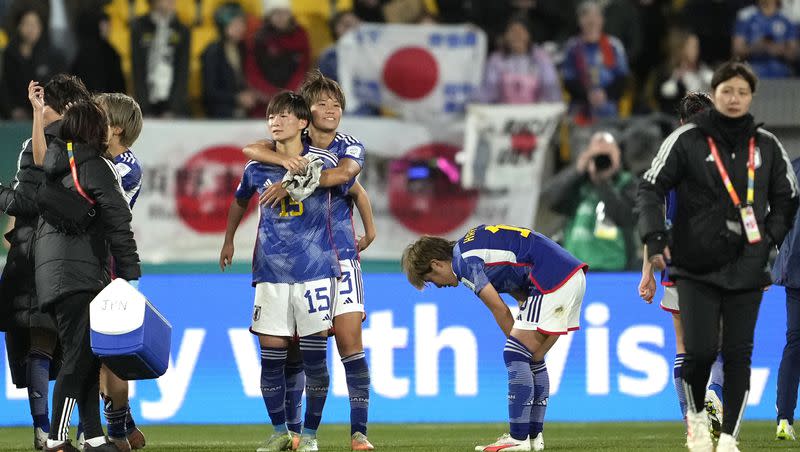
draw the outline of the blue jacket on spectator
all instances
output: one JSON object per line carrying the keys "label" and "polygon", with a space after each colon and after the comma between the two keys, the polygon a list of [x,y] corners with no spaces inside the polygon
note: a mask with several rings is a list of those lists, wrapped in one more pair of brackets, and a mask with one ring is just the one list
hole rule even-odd
{"label": "blue jacket on spectator", "polygon": [[[780,248],[780,251],[773,265],[772,274],[773,280],[775,284],[791,288],[800,288],[800,210],[799,209],[795,217],[794,225],[784,240]],[[793,168],[796,174],[800,178],[800,157],[792,162]]]}

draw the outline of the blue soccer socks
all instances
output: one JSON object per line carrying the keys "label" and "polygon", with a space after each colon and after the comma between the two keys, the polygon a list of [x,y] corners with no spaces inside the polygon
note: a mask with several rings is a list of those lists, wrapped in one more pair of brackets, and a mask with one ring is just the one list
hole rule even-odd
{"label": "blue soccer socks", "polygon": [[319,426],[325,402],[327,397],[330,380],[327,364],[327,337],[317,336],[300,337],[300,348],[303,358],[303,364],[306,377],[306,407],[305,420],[303,428],[303,435],[307,430],[315,433]]}
{"label": "blue soccer socks", "polygon": [[681,353],[675,355],[674,365],[673,370],[674,384],[679,404],[681,410],[682,418],[686,419],[687,405],[686,394],[684,390],[683,370],[683,366],[685,354]]}
{"label": "blue soccer socks", "polygon": [[34,428],[40,428],[45,432],[49,432],[50,421],[48,414],[49,376],[51,358],[45,355],[36,352],[32,352],[28,354],[27,369],[28,396],[33,423]]}
{"label": "blue soccer socks", "polygon": [[285,372],[286,380],[286,389],[285,408],[288,427],[289,430],[296,433],[301,433],[302,425],[302,400],[305,384],[305,375],[303,371],[303,364],[301,360],[296,362],[290,362],[286,364]]}
{"label": "blue soccer socks", "polygon": [[543,427],[545,415],[549,398],[549,393],[550,387],[549,376],[545,361],[532,362],[530,367],[533,374],[534,386],[534,393],[533,404],[531,409],[530,432],[530,437],[533,438],[543,431]]}
{"label": "blue soccer socks", "polygon": [[369,403],[370,377],[369,371],[364,352],[363,351],[341,359],[344,366],[350,402],[351,436],[358,431],[366,436],[367,432],[368,408]]}
{"label": "blue soccer socks", "polygon": [[261,392],[270,418],[273,425],[277,431],[286,431],[286,425],[285,398],[286,388],[286,382],[284,373],[286,364],[287,352],[286,348],[274,348],[266,347],[261,349]]}
{"label": "blue soccer socks", "polygon": [[530,363],[532,357],[530,352],[520,341],[513,337],[508,337],[504,349],[503,355],[508,374],[508,402],[510,429],[511,436],[517,440],[524,440],[528,438],[530,427],[530,418],[534,389],[534,381]]}

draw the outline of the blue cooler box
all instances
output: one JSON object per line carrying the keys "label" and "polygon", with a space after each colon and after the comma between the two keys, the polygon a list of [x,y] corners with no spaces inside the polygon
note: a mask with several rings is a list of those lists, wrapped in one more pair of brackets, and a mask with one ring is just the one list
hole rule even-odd
{"label": "blue cooler box", "polygon": [[126,380],[152,379],[163,375],[168,368],[171,343],[171,325],[145,297],[125,280],[116,279],[97,295],[90,305],[91,346],[94,353],[119,377]]}

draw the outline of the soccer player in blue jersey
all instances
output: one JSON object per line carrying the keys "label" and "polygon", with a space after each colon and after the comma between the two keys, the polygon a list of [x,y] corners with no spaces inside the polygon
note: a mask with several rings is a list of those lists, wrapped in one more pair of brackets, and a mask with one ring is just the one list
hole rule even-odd
{"label": "soccer player in blue jersey", "polygon": [[[114,163],[125,198],[132,210],[140,192],[142,180],[142,169],[140,163],[130,148],[136,141],[142,129],[143,121],[140,107],[134,99],[122,93],[106,93],[95,96],[95,100],[104,110],[108,116],[111,132],[109,136],[108,151]],[[139,449],[145,446],[145,437],[136,426],[130,410],[128,395],[128,382],[121,379],[103,365],[100,374],[100,389],[104,403],[104,413],[106,418],[109,438],[121,452],[126,452],[132,449]]]}
{"label": "soccer player in blue jersey", "polygon": [[[402,268],[411,284],[420,290],[430,282],[437,287],[456,287],[461,282],[476,294],[485,304],[507,338],[504,348],[503,355],[508,373],[508,401],[510,433],[502,435],[495,443],[475,448],[487,452],[544,450],[543,442],[529,436],[534,427],[531,417],[531,409],[543,392],[550,390],[535,383],[534,365],[543,361],[546,354],[560,336],[579,328],[580,309],[585,290],[585,273],[587,266],[550,239],[530,229],[506,225],[481,225],[471,229],[457,242],[438,237],[424,236],[406,248],[402,257]],[[515,319],[499,293],[508,293],[520,303],[519,313]]]}
{"label": "soccer player in blue jersey", "polygon": [[[291,336],[298,335],[306,380],[305,388],[307,404],[303,430],[297,450],[304,451],[318,450],[316,436],[328,390],[329,378],[326,359],[328,330],[331,326],[332,298],[336,297],[336,282],[341,273],[330,227],[330,190],[317,190],[300,202],[285,197],[276,207],[260,205],[259,227],[253,258],[253,284],[256,289],[251,331],[258,336],[261,349],[261,381],[262,395],[275,431],[257,451],[261,452],[285,450],[293,440],[287,429],[285,403],[286,383],[285,370],[288,348]],[[338,161],[335,154],[303,144],[300,133],[310,123],[311,113],[302,96],[289,92],[284,92],[272,98],[267,111],[269,128],[278,153],[294,157],[303,155],[311,159],[321,159],[325,168],[335,167]],[[233,238],[251,197],[256,193],[262,194],[271,184],[279,184],[286,173],[286,168],[251,161],[247,165],[229,211],[225,239],[220,258],[221,269],[230,264],[234,251]]]}
{"label": "soccer player in blue jersey", "polygon": [[[337,82],[323,76],[318,70],[309,74],[300,89],[301,94],[309,105],[312,113],[312,121],[304,138],[311,145],[331,151],[340,158],[337,167],[323,171],[320,180],[320,187],[332,187],[332,227],[342,273],[335,302],[333,322],[337,347],[344,367],[351,407],[351,450],[374,450],[367,437],[367,429],[370,377],[362,342],[362,324],[365,314],[359,252],[364,250],[376,236],[369,199],[366,192],[356,179],[364,163],[365,149],[362,143],[354,137],[337,131],[346,99]],[[284,166],[289,170],[302,168],[306,163],[302,158],[289,158],[273,151],[274,147],[266,141],[245,148],[243,152],[251,159]],[[298,382],[293,385],[297,390],[287,392],[286,405],[289,413],[297,412],[302,389],[300,371],[287,372],[287,380]],[[268,206],[284,200],[285,191],[274,185],[265,191],[260,200]],[[358,209],[365,228],[365,236],[357,238],[352,219],[354,204]],[[299,430],[299,415],[297,421],[289,426],[292,431]]]}
{"label": "soccer player in blue jersey", "polygon": [[[683,364],[685,353],[677,289],[668,276],[668,271],[664,269],[661,273],[661,283],[664,288],[664,293],[660,305],[662,309],[672,314],[676,343],[676,352],[673,370],[674,384],[683,419],[685,420],[687,407],[686,397],[683,381]],[[705,406],[712,432],[716,436],[720,436],[722,423],[722,387],[724,380],[722,359],[720,354],[712,367],[710,382],[706,395]],[[689,122],[694,115],[707,111],[714,108],[711,98],[706,93],[692,92],[684,96],[679,103],[678,111],[681,124]],[[645,245],[641,280],[638,288],[640,297],[648,303],[652,303],[656,290],[656,283],[653,273],[654,269],[647,257],[647,249]],[[666,215],[669,225],[674,219],[677,211],[676,194],[674,190],[668,193],[666,200]]]}

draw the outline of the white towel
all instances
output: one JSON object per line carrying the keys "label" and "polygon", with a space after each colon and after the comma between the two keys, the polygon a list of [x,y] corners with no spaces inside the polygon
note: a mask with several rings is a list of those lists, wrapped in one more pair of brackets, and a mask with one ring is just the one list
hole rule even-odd
{"label": "white towel", "polygon": [[287,191],[294,201],[301,201],[308,197],[319,185],[320,178],[324,163],[320,158],[314,155],[308,155],[309,162],[304,172],[299,174],[294,174],[287,172],[283,178],[282,185]]}

